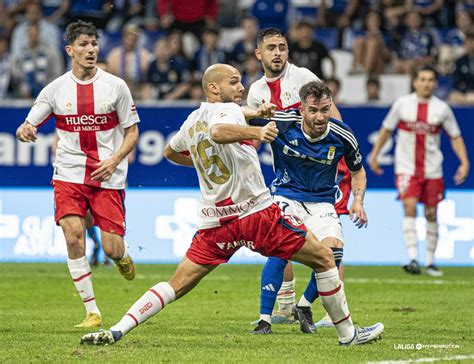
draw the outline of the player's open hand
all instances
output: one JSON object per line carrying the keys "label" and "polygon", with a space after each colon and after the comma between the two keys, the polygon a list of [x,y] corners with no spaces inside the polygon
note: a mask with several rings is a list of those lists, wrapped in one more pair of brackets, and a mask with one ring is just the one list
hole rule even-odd
{"label": "player's open hand", "polygon": [[363,227],[367,227],[368,221],[368,219],[365,211],[362,204],[359,200],[355,199],[352,204],[349,210],[349,214],[350,220],[354,222],[354,223],[359,229]]}
{"label": "player's open hand", "polygon": [[37,130],[37,128],[31,124],[26,121],[25,122],[21,124],[18,128],[16,132],[16,138],[22,142],[35,142],[37,138],[36,136]]}
{"label": "player's open hand", "polygon": [[111,159],[107,159],[100,162],[95,165],[99,168],[98,169],[91,173],[91,180],[103,182],[105,182],[109,180],[115,171],[118,165],[118,164],[112,157]]}
{"label": "player's open hand", "polygon": [[273,141],[278,135],[279,130],[276,126],[276,123],[272,121],[267,124],[260,129],[260,136],[259,140],[263,142],[269,143]]}
{"label": "player's open hand", "polygon": [[269,118],[273,116],[274,116],[276,109],[276,105],[273,105],[275,104],[265,102],[260,105],[257,110],[257,116],[255,117],[262,118]]}
{"label": "player's open hand", "polygon": [[378,162],[376,157],[372,154],[371,154],[368,161],[369,167],[375,175],[383,175],[384,171],[380,166]]}
{"label": "player's open hand", "polygon": [[458,168],[453,179],[454,179],[455,184],[458,185],[462,184],[468,176],[469,172],[469,165],[463,164],[461,164]]}

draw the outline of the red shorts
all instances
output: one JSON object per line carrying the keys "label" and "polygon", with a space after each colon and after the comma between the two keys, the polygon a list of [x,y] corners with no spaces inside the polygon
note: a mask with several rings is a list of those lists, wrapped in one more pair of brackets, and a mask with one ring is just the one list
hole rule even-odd
{"label": "red shorts", "polygon": [[399,194],[398,199],[415,198],[420,202],[427,206],[435,206],[444,199],[444,194],[445,190],[443,178],[433,179],[425,179],[420,177],[398,174],[396,176],[396,186]]}
{"label": "red shorts", "polygon": [[61,181],[53,179],[55,210],[55,220],[58,225],[60,220],[67,215],[77,215],[85,218],[88,209],[90,211],[94,221],[94,225],[98,225],[102,231],[124,236],[125,232],[125,208],[124,204],[125,194],[125,190],[118,190],[108,189]]}
{"label": "red shorts", "polygon": [[267,208],[241,219],[234,220],[225,225],[213,228],[199,230],[194,237],[186,255],[192,262],[201,265],[215,265],[226,263],[237,250],[244,246],[265,256],[273,256],[288,259],[304,246],[307,229],[299,219],[288,215],[283,215],[276,203]]}

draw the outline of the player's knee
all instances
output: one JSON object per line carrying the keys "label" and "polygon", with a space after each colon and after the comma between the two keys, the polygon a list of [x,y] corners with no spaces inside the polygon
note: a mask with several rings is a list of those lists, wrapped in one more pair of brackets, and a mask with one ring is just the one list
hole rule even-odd
{"label": "player's knee", "polygon": [[322,244],[319,244],[317,249],[315,249],[313,259],[314,267],[312,268],[317,271],[330,269],[335,267],[335,265],[332,250],[328,247]]}
{"label": "player's knee", "polygon": [[432,222],[436,222],[437,220],[437,213],[436,209],[430,208],[426,208],[425,211],[425,216],[428,221]]}
{"label": "player's knee", "polygon": [[329,248],[343,248],[344,244],[342,241],[334,237],[328,237],[321,240],[322,244]]}

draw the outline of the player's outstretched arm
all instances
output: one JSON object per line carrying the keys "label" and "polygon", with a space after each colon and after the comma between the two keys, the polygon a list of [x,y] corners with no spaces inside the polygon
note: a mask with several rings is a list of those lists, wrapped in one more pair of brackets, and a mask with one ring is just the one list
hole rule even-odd
{"label": "player's outstretched arm", "polygon": [[245,126],[229,124],[216,124],[210,127],[210,136],[213,141],[219,144],[227,144],[251,139],[255,139],[264,142],[270,143],[277,137],[278,131],[275,122],[271,122],[262,127],[254,126]]}
{"label": "player's outstretched arm", "polygon": [[35,142],[37,138],[36,137],[37,128],[25,120],[18,128],[16,132],[16,137],[19,141],[24,142]]}
{"label": "player's outstretched arm", "polygon": [[458,158],[460,162],[459,166],[454,177],[454,181],[456,185],[462,184],[468,176],[470,167],[470,163],[468,158],[466,149],[464,141],[461,135],[451,139],[451,145],[454,152]]}
{"label": "player's outstretched arm", "polygon": [[379,132],[377,140],[370,154],[368,163],[371,170],[377,175],[382,175],[384,172],[378,163],[377,158],[383,146],[389,138],[391,134],[391,131],[383,127],[382,127]]}
{"label": "player's outstretched arm", "polygon": [[182,152],[178,152],[172,149],[170,145],[168,144],[165,148],[163,154],[166,159],[176,164],[185,166],[194,167],[194,165],[192,159],[190,155]]}
{"label": "player's outstretched arm", "polygon": [[99,162],[95,165],[99,168],[91,173],[91,179],[98,181],[108,181],[115,171],[119,163],[137,146],[139,133],[137,124],[134,124],[124,130],[124,138],[122,144],[115,154],[110,158]]}
{"label": "player's outstretched arm", "polygon": [[364,209],[363,204],[366,188],[367,181],[365,169],[363,167],[356,171],[351,171],[351,184],[353,196],[354,198],[349,210],[350,218],[358,228],[366,227],[368,222],[368,218]]}

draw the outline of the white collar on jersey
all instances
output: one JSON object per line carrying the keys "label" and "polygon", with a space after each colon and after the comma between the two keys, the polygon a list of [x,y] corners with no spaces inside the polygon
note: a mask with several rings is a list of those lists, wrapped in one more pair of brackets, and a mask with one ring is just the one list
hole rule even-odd
{"label": "white collar on jersey", "polygon": [[285,67],[279,75],[273,78],[269,78],[265,76],[264,77],[267,82],[273,82],[283,77],[283,76],[288,70],[290,66],[290,64],[287,60]]}
{"label": "white collar on jersey", "polygon": [[91,79],[84,81],[79,79],[73,74],[72,70],[70,71],[69,72],[71,76],[71,77],[76,83],[84,85],[90,84],[94,82],[94,81],[98,79],[103,71],[98,67],[96,67],[97,69],[96,73]]}
{"label": "white collar on jersey", "polygon": [[300,125],[301,130],[304,136],[308,141],[313,143],[316,142],[317,142],[323,139],[329,134],[330,128],[330,123],[328,122],[327,128],[325,132],[320,136],[316,138],[313,138],[306,134],[303,128],[303,122],[305,121],[302,121]]}

